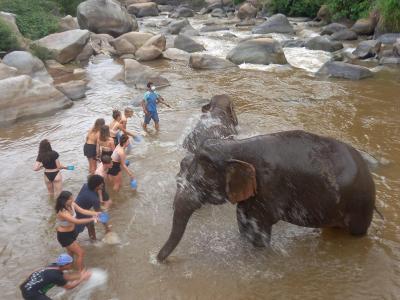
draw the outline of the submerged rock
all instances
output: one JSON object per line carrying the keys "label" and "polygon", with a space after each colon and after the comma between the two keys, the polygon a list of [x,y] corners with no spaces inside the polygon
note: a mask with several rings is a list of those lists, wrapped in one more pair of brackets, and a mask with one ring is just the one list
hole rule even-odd
{"label": "submerged rock", "polygon": [[332,77],[349,79],[354,80],[358,80],[374,76],[373,73],[367,68],[362,66],[341,62],[333,61],[335,62],[327,62],[318,70],[317,75],[324,76]]}
{"label": "submerged rock", "polygon": [[310,39],[305,43],[305,47],[308,49],[315,50],[321,50],[329,52],[334,52],[343,48],[343,44],[340,42],[336,41],[332,41],[325,37],[319,36],[317,36]]}
{"label": "submerged rock", "polygon": [[357,47],[352,53],[352,54],[358,58],[363,59],[374,57],[379,53],[381,45],[381,42],[380,42],[376,40],[366,40],[361,42],[360,42]]}
{"label": "submerged rock", "polygon": [[162,87],[170,85],[169,81],[165,78],[161,76],[159,72],[156,71],[150,67],[143,65],[136,61],[132,59],[124,59],[124,65],[123,78],[126,84],[134,84],[138,88],[146,88],[147,83],[151,81],[158,87]]}
{"label": "submerged rock", "polygon": [[198,43],[186,35],[180,34],[175,38],[174,43],[174,48],[177,48],[185,51],[190,53],[194,52],[198,52],[203,51],[205,50],[204,46]]}
{"label": "submerged rock", "polygon": [[195,69],[222,69],[233,68],[237,68],[237,65],[227,60],[206,54],[191,54],[190,57],[189,62],[189,66]]}
{"label": "submerged rock", "polygon": [[190,55],[191,54],[187,52],[180,49],[174,48],[168,48],[162,53],[163,57],[170,60],[179,61],[189,61]]}
{"label": "submerged rock", "polygon": [[87,82],[83,80],[73,80],[75,81],[70,81],[62,83],[57,84],[55,87],[71,100],[77,100],[85,97],[86,95],[87,86]]}

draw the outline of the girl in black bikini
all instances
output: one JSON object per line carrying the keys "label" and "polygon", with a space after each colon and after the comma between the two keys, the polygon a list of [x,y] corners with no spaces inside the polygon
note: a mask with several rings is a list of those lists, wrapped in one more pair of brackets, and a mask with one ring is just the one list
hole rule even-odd
{"label": "girl in black bikini", "polygon": [[114,141],[114,140],[110,135],[109,126],[107,125],[103,125],[100,130],[100,134],[98,142],[98,147],[99,159],[102,160],[102,156],[107,155],[107,156],[111,156],[115,148]]}
{"label": "girl in black bikini", "polygon": [[62,189],[62,177],[60,171],[62,169],[66,169],[66,167],[61,164],[58,159],[59,155],[56,151],[52,150],[50,143],[47,139],[40,141],[39,148],[39,152],[34,167],[34,171],[38,171],[44,167],[44,180],[47,188],[50,195],[58,196]]}

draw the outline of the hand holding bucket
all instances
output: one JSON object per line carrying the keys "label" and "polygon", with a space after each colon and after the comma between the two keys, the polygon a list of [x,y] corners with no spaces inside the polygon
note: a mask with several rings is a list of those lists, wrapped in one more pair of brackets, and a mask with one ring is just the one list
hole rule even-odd
{"label": "hand holding bucket", "polygon": [[101,223],[105,224],[109,221],[109,217],[108,213],[104,212],[101,212],[98,217],[98,219]]}

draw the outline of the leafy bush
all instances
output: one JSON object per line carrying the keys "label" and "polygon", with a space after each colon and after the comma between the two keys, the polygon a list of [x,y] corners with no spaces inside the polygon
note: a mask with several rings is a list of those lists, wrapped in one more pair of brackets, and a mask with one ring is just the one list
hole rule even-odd
{"label": "leafy bush", "polygon": [[85,0],[52,0],[59,4],[60,7],[62,11],[65,15],[69,15],[76,16],[76,13],[78,5]]}
{"label": "leafy bush", "polygon": [[47,0],[0,0],[0,10],[3,11],[11,12],[17,15],[16,21],[20,31],[25,37],[35,40],[52,33],[56,32],[58,28],[58,19],[55,15],[59,14],[60,9],[57,3]]}
{"label": "leafy bush", "polygon": [[234,5],[237,5],[244,2],[246,0],[233,0]]}
{"label": "leafy bush", "polygon": [[270,0],[268,4],[273,13],[280,13],[284,14],[288,16],[297,16],[314,17],[318,11],[320,7],[326,0]]}
{"label": "leafy bush", "polygon": [[48,49],[33,43],[30,46],[30,51],[32,54],[33,55],[37,57],[43,61],[54,59],[54,55],[53,52]]}
{"label": "leafy bush", "polygon": [[17,38],[15,34],[12,30],[7,23],[0,19],[0,51],[6,51],[6,52],[18,49],[19,48],[19,44]]}
{"label": "leafy bush", "polygon": [[390,32],[400,32],[400,1],[398,0],[378,0],[378,1],[377,5],[380,12],[381,17],[380,20],[380,25],[382,25],[384,29]]}
{"label": "leafy bush", "polygon": [[339,19],[346,18],[356,20],[360,18],[367,17],[370,10],[374,5],[375,0],[327,0],[326,3],[332,13],[333,11],[332,17],[334,21]]}

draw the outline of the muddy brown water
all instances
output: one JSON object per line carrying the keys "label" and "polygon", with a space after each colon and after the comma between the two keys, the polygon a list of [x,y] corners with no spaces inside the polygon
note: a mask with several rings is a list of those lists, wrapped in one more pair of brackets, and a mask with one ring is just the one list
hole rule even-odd
{"label": "muddy brown water", "polygon": [[[382,71],[369,80],[353,81],[315,78],[312,74],[296,69],[273,71],[246,70],[226,71],[193,71],[183,63],[160,60],[148,64],[158,69],[170,80],[171,86],[159,91],[173,105],[172,109],[160,108],[161,134],[144,138],[129,156],[139,186],[137,193],[130,191],[127,177],[120,193],[112,195],[114,205],[110,213],[114,231],[119,234],[123,244],[116,246],[89,243],[86,231],[78,237],[86,252],[86,266],[107,269],[109,280],[106,289],[95,293],[92,299],[400,299],[400,232],[399,228],[400,198],[400,69]],[[181,147],[182,140],[196,122],[205,99],[220,93],[228,93],[234,100],[240,124],[239,138],[291,129],[302,129],[340,139],[372,154],[386,164],[373,171],[377,192],[377,206],[384,216],[385,221],[375,215],[367,237],[354,238],[341,231],[303,228],[281,222],[274,226],[271,248],[255,249],[239,236],[234,205],[205,206],[194,214],[179,245],[165,264],[155,263],[155,256],[169,235],[172,218],[172,203],[176,187],[175,178],[180,161],[185,154]],[[76,165],[76,171],[63,171],[64,188],[77,194],[87,175],[87,164],[82,149],[86,132],[96,118],[103,117],[110,122],[112,108],[123,109],[144,92],[111,80],[121,67],[108,58],[87,67],[91,89],[84,100],[75,102],[73,107],[47,116],[24,121],[0,129],[0,291],[2,299],[20,299],[17,286],[31,271],[49,262],[63,250],[57,242],[54,226],[54,200],[48,197],[41,172],[32,171],[40,139],[49,138],[62,163]],[[131,129],[139,124],[141,117],[130,122]],[[101,226],[97,226],[99,238],[104,234]],[[140,116],[141,108],[133,107]],[[50,292],[50,296],[57,294],[57,289]],[[74,296],[70,291],[65,298]]]}

